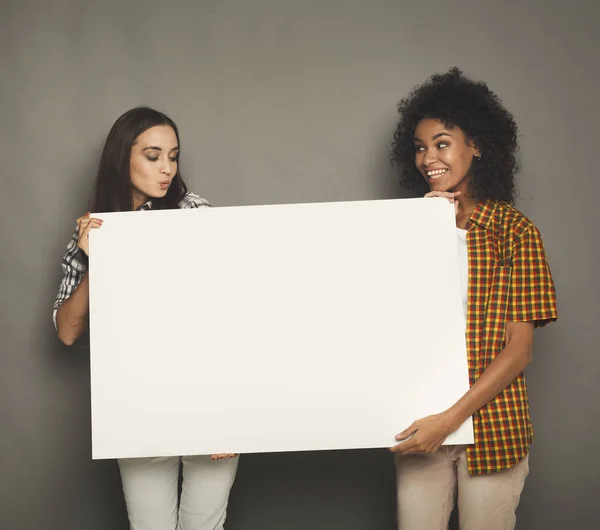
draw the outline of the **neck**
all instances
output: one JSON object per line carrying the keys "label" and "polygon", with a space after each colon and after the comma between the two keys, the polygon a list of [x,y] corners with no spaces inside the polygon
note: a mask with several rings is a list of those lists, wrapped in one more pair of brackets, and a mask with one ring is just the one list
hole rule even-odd
{"label": "neck", "polygon": [[457,216],[465,215],[470,215],[475,210],[477,206],[479,201],[473,197],[465,196],[461,194],[461,195],[457,197],[458,207],[458,211]]}
{"label": "neck", "polygon": [[457,208],[456,219],[456,227],[466,229],[469,221],[470,217],[473,213],[477,207],[479,201],[475,198],[469,195],[468,196],[468,192],[463,191],[456,199],[458,204]]}
{"label": "neck", "polygon": [[470,192],[469,187],[469,183],[471,179],[471,175],[469,175],[461,181],[455,188],[447,191],[456,192],[461,192],[456,199],[457,203],[456,222],[457,227],[465,229],[472,214],[476,208],[479,202]]}
{"label": "neck", "polygon": [[145,196],[134,192],[132,195],[132,208],[134,211],[136,210],[149,199]]}

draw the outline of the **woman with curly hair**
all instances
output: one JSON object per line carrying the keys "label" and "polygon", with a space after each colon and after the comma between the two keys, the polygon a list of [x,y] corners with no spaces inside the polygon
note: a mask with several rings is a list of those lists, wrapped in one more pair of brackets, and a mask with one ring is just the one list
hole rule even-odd
{"label": "woman with curly hair", "polygon": [[[533,436],[524,370],[531,361],[534,329],[557,319],[555,289],[539,231],[528,218],[514,208],[517,141],[517,127],[512,116],[485,83],[472,81],[455,68],[442,75],[434,75],[397,104],[400,117],[394,137],[391,160],[400,169],[400,181],[408,189],[428,197],[444,197],[454,204],[461,271],[470,389],[449,409],[416,421],[395,437],[400,443],[391,449],[395,454],[397,475],[398,525],[400,530],[446,529],[457,496],[460,527],[464,530],[496,530],[514,528],[518,503],[529,470],[528,455]],[[442,446],[443,441],[471,416],[473,420],[475,444],[464,446]]]}

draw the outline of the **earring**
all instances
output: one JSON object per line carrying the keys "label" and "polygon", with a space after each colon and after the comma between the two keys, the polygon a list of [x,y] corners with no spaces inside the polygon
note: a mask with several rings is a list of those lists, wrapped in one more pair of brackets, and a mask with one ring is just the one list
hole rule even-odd
{"label": "earring", "polygon": [[481,153],[477,153],[479,154],[474,154],[475,158],[477,158],[477,160],[480,160],[481,158]]}

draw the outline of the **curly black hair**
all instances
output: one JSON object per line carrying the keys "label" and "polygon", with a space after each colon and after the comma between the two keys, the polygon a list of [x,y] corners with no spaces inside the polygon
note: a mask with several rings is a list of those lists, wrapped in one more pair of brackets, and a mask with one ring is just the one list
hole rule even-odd
{"label": "curly black hair", "polygon": [[469,185],[469,192],[479,201],[490,199],[514,204],[515,195],[515,176],[519,168],[518,159],[517,126],[511,113],[506,110],[498,97],[482,82],[474,81],[463,75],[460,69],[454,67],[444,74],[436,74],[423,84],[413,89],[408,96],[400,101],[397,107],[400,117],[394,136],[390,161],[399,168],[401,185],[410,191],[421,194],[430,190],[415,164],[414,132],[419,122],[427,118],[439,119],[447,128],[457,127],[476,145],[481,153],[481,159],[474,158],[471,169],[472,178]]}

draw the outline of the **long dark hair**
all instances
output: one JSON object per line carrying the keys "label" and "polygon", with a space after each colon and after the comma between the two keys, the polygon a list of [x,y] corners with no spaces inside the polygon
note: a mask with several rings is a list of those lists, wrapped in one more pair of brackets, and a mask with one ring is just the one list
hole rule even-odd
{"label": "long dark hair", "polygon": [[[173,129],[179,145],[179,136],[176,124],[167,115],[148,107],[137,107],[126,112],[117,119],[107,136],[100,160],[97,176],[90,202],[90,211],[99,213],[104,212],[131,211],[133,207],[133,193],[130,176],[130,160],[132,147],[139,135],[154,126],[167,125]],[[178,164],[177,172],[165,197],[158,199],[152,199],[152,209],[177,209],[179,203],[187,192],[187,188],[180,172]]]}

